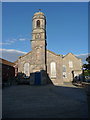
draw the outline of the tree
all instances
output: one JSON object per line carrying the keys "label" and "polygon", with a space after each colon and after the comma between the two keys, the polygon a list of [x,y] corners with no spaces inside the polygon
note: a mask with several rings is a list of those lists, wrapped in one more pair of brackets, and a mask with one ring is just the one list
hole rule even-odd
{"label": "tree", "polygon": [[89,55],[86,59],[86,60],[88,63],[87,64],[83,64],[84,72],[86,75],[90,75],[90,57]]}
{"label": "tree", "polygon": [[87,64],[83,64],[82,68],[83,67],[86,71],[88,69],[88,65]]}
{"label": "tree", "polygon": [[86,59],[86,60],[88,63],[89,65],[90,63],[90,57],[89,55]]}
{"label": "tree", "polygon": [[88,63],[87,64],[83,64],[83,68],[87,69],[85,70],[90,70],[90,57],[89,55],[86,59],[86,60]]}

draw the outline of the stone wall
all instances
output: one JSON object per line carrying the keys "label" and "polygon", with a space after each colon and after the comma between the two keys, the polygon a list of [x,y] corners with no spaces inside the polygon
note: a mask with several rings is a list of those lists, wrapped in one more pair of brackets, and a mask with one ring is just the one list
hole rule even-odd
{"label": "stone wall", "polygon": [[[23,55],[25,56],[21,56],[18,60],[18,73],[24,73],[24,65],[25,63],[29,63],[30,67],[33,60],[32,57],[32,52],[28,52],[30,53]],[[30,70],[29,68],[30,74],[32,71],[31,66],[30,68],[29,66]]]}
{"label": "stone wall", "polygon": [[[47,51],[47,72],[50,78],[54,85],[58,85],[63,84],[62,73],[62,57],[61,57],[58,55],[48,50]],[[54,77],[51,76],[51,66],[50,66],[52,62],[55,62],[56,64],[56,76]]]}
{"label": "stone wall", "polygon": [[[47,83],[49,82],[47,81],[48,79],[50,83],[50,79],[51,81],[54,85],[59,85],[64,83],[62,82],[69,82],[73,80],[73,76],[72,71],[74,71],[74,74],[82,74],[82,63],[81,59],[79,59],[76,57],[71,53],[68,54],[62,58],[62,56],[56,54],[48,50],[46,52],[46,64],[44,64],[45,62],[44,60],[44,63],[40,62],[40,65],[38,60],[36,63],[35,53],[34,55],[34,52],[36,51],[30,52],[27,54],[18,59],[18,72],[20,73],[24,73],[24,65],[25,63],[29,63],[29,75],[32,75],[30,79],[31,79],[31,80],[33,84],[34,78],[34,74],[31,74],[36,72],[38,71],[41,72],[42,84],[46,82]],[[56,70],[56,75],[54,76],[51,75],[51,64],[52,62],[56,64],[55,68]],[[64,76],[63,71],[63,65],[66,66],[66,76]],[[47,76],[45,72],[42,71],[46,71],[46,66],[47,68]],[[43,58],[40,58],[40,60],[43,61]],[[48,74],[49,80],[47,77]],[[39,55],[38,57],[40,57]],[[70,65],[71,63],[71,67]]]}
{"label": "stone wall", "polygon": [[[67,55],[63,57],[63,65],[67,66],[66,67],[66,77],[63,77],[64,82],[69,82],[73,80],[72,70],[73,71],[78,71],[78,74],[81,74],[82,70],[82,63],[81,59],[80,59],[76,57],[71,53],[67,54]],[[68,63],[71,62],[72,61],[72,63]],[[70,65],[71,64],[73,65]]]}

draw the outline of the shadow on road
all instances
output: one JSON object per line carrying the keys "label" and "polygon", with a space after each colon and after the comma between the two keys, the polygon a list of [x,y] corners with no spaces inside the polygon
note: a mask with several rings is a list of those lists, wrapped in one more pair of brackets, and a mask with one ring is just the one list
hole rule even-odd
{"label": "shadow on road", "polygon": [[29,86],[31,85],[16,85],[8,87],[3,88],[2,93],[2,116],[3,120],[5,118],[74,118],[87,119],[88,117],[88,108],[87,99],[86,88],[78,88],[74,86],[70,83],[71,84],[65,84],[62,86],[55,86],[52,84],[42,85],[33,86],[35,85]]}

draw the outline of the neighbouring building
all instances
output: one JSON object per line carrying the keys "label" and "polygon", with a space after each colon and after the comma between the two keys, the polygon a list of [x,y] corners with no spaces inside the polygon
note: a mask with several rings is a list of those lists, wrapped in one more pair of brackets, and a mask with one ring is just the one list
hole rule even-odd
{"label": "neighbouring building", "polygon": [[64,83],[65,82],[69,82],[73,80],[73,77],[78,76],[80,74],[82,74],[82,61],[81,59],[76,57],[74,54],[70,53],[69,52],[66,56],[62,55],[59,55],[49,50],[47,50],[46,45],[47,47],[46,36],[46,19],[45,14],[39,11],[35,13],[32,19],[32,38],[31,42],[32,46],[32,51],[31,51],[24,55],[19,57],[19,58],[16,63],[18,65],[16,65],[18,69],[18,74],[21,73],[25,75],[25,77],[29,77],[30,81],[30,84],[46,84],[50,82],[51,82],[55,85],[59,85]]}
{"label": "neighbouring building", "polygon": [[[11,62],[4,59],[0,58],[0,84],[2,82],[3,83],[8,82],[10,79],[13,80],[11,79],[15,77],[15,67],[14,69],[15,64]],[[2,81],[1,82],[1,80],[2,80]]]}

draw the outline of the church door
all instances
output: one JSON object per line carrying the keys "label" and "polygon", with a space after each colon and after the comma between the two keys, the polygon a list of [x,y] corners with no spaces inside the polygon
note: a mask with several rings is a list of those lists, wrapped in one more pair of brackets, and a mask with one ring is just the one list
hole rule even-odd
{"label": "church door", "polygon": [[35,85],[40,85],[41,83],[41,73],[40,72],[36,72],[35,75]]}

